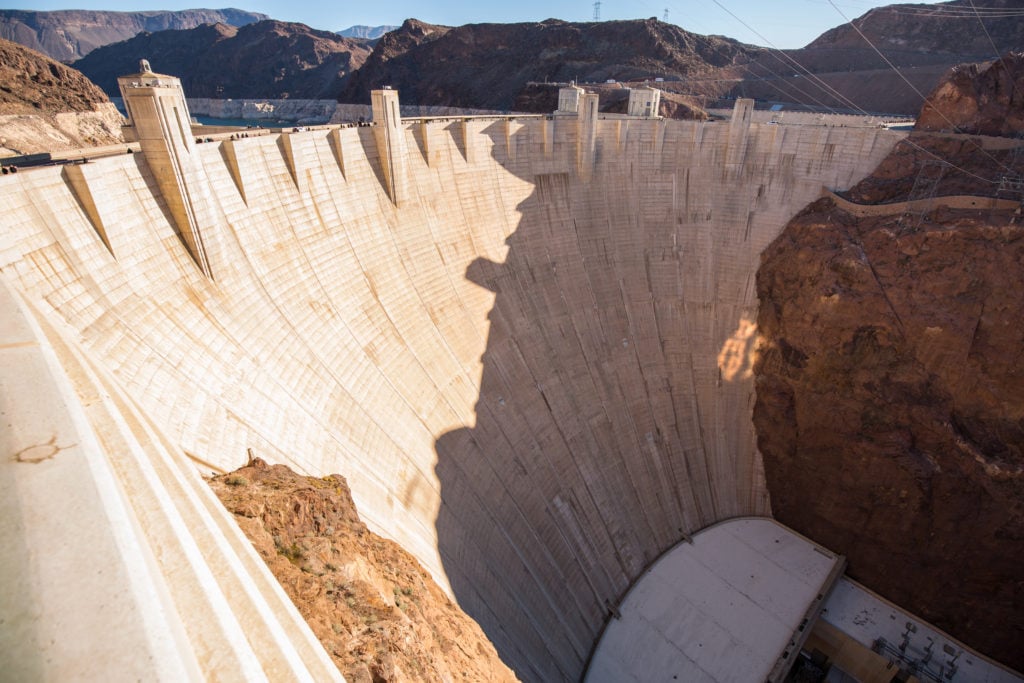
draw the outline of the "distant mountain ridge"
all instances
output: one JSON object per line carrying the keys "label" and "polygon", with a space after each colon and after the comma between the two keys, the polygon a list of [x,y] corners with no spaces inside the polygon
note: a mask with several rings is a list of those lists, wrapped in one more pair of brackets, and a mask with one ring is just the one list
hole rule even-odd
{"label": "distant mountain ridge", "polygon": [[[742,97],[815,109],[917,114],[924,97],[953,65],[994,59],[992,41],[1001,52],[1024,47],[1024,0],[954,0],[947,3],[894,5],[878,8],[826,32],[803,49],[777,52],[720,36],[702,36],[658,19],[575,23],[555,19],[513,24],[471,24],[452,28],[410,19],[397,28],[354,26],[341,32],[368,36],[351,38],[297,24],[269,21],[269,28],[243,32],[228,20],[221,30],[202,25],[188,30],[156,31],[131,38],[126,45],[105,47],[75,64],[111,95],[116,95],[116,76],[133,70],[143,56],[164,72],[182,77],[192,96],[218,98],[314,98],[366,105],[373,89],[388,85],[400,89],[405,104],[502,110],[548,111],[555,90],[530,85],[576,80],[582,83],[634,82],[664,78],[660,87],[686,107],[731,106],[731,98]],[[29,38],[18,42],[47,41],[85,46],[85,37],[95,41],[113,36],[100,30],[125,31],[170,21],[201,22],[223,15],[237,23],[263,16],[234,10],[199,10],[135,13],[35,12],[0,10],[0,31],[17,29]],[[61,16],[75,21],[71,27],[54,23]],[[884,60],[854,27],[886,55]]]}
{"label": "distant mountain ridge", "polygon": [[337,32],[339,36],[354,38],[360,38],[374,40],[391,31],[400,27],[393,25],[370,26],[360,25],[356,25]]}
{"label": "distant mountain ridge", "polygon": [[[783,51],[783,56],[767,52],[740,75],[746,79],[732,93],[763,100],[814,103],[848,110],[850,101],[869,111],[916,115],[923,103],[924,96],[941,82],[950,68],[960,64],[990,61],[1007,52],[1024,48],[1024,0],[955,0],[946,3],[891,5],[872,9],[861,16],[827,31],[803,49]],[[844,96],[844,100],[817,86],[799,67],[806,68]]]}
{"label": "distant mountain ridge", "polygon": [[362,64],[370,52],[369,41],[342,37],[332,32],[316,30],[302,24],[266,20],[238,28],[224,24],[204,25],[192,29],[139,34],[129,40],[99,48],[73,65],[111,96],[119,95],[116,77],[137,71],[139,59],[147,58],[157,72],[180,77],[188,96],[214,98],[333,99],[343,88],[349,75]]}
{"label": "distant mountain ridge", "polygon": [[973,54],[982,55],[989,59],[1009,51],[1024,49],[1024,0],[953,0],[949,2],[932,4],[895,4],[871,9],[863,15],[827,31],[805,47],[810,48],[838,48],[871,49],[864,41],[857,29],[870,39],[872,43],[884,53],[891,51],[901,53],[910,51],[932,53]]}
{"label": "distant mountain ridge", "polygon": [[608,79],[636,80],[704,74],[737,61],[746,62],[763,50],[723,37],[697,35],[656,19],[580,23],[550,19],[543,22],[507,24],[471,24],[453,28],[433,25],[410,18],[398,29],[381,37],[363,67],[352,76],[338,101],[362,103],[369,101],[371,90],[387,84],[401,90],[404,103],[510,110],[527,82],[562,81],[603,82]]}
{"label": "distant mountain ridge", "polygon": [[100,46],[129,39],[141,32],[188,29],[204,24],[221,23],[238,27],[270,18],[266,15],[231,8],[214,10],[208,9],[194,9],[175,11],[150,11],[128,12],[77,10],[44,11],[0,9],[0,37],[21,44],[62,62],[73,62]]}

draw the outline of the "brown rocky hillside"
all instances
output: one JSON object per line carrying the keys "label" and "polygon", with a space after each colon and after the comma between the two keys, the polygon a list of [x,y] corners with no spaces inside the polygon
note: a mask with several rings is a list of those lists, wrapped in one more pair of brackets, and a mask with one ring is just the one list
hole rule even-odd
{"label": "brown rocky hillside", "polygon": [[[897,4],[875,8],[852,21],[884,54],[925,53],[972,54],[981,59],[993,58],[993,48],[989,36],[999,53],[1021,48],[1024,44],[1024,18],[1020,14],[1024,7],[1023,0],[955,0],[951,2],[928,4]],[[826,32],[809,44],[808,48],[841,48],[858,50],[867,47],[858,32],[846,22]]]}
{"label": "brown rocky hillside", "polygon": [[302,24],[273,21],[262,21],[239,28],[225,24],[205,25],[193,29],[140,34],[129,40],[98,48],[74,65],[110,95],[118,95],[116,77],[137,71],[138,59],[148,59],[158,72],[179,77],[188,96],[217,98],[332,99],[343,87],[350,73],[359,67],[370,53],[370,40],[345,38],[331,32],[316,30]]}
{"label": "brown rocky hillside", "polygon": [[709,73],[716,67],[747,60],[760,50],[726,38],[697,36],[672,24],[651,20],[574,23],[551,19],[540,23],[500,24],[473,24],[453,28],[435,27],[412,20],[381,39],[364,66],[351,79],[338,100],[359,103],[369,101],[369,91],[387,84],[401,90],[403,102],[411,104],[437,104],[505,110],[511,108],[528,82],[599,82],[611,79],[627,81]]}
{"label": "brown rocky hillside", "polygon": [[985,64],[971,64],[955,67],[948,76],[928,97],[916,124],[916,130],[932,131],[943,130],[997,136],[1009,136],[1024,130],[1024,52],[1006,54],[1000,60]]}
{"label": "brown rocky hillside", "polygon": [[211,480],[211,486],[237,521],[350,683],[514,681],[516,676],[503,664],[479,627],[447,597],[414,558],[396,544],[368,531],[360,520],[344,478],[337,474],[321,478],[299,476],[284,465],[271,466],[256,458],[248,466]]}
{"label": "brown rocky hillside", "polygon": [[188,29],[204,24],[222,23],[239,26],[269,18],[267,16],[237,9],[121,12],[84,10],[43,11],[2,9],[0,13],[0,37],[26,46],[59,61],[71,62],[87,54],[97,47],[129,39],[141,32]]}
{"label": "brown rocky hillside", "polygon": [[[997,145],[984,151],[978,138],[915,133],[845,196],[861,204],[889,204],[909,199],[919,174],[937,176],[936,157],[949,163],[935,188],[936,204],[906,214],[898,207],[881,216],[857,217],[825,198],[804,209],[763,254],[758,276],[760,356],[755,368],[757,397],[753,415],[775,516],[783,523],[848,557],[850,576],[1000,662],[1024,671],[1024,570],[1024,326],[1024,287],[1024,229],[1018,209],[960,209],[942,205],[941,198],[952,195],[995,196],[1001,175],[1024,172],[1024,151]],[[955,75],[953,94],[967,92],[978,102],[1000,102],[1001,82],[983,71],[972,82]],[[983,129],[993,120],[985,105],[972,109],[953,96],[940,98],[965,129]]]}
{"label": "brown rocky hillside", "polygon": [[[900,4],[873,9],[852,21],[884,56],[884,60],[850,24],[845,22],[823,34],[802,50],[764,51],[747,69],[733,69],[733,76],[744,79],[728,94],[780,102],[796,102],[816,108],[856,109],[850,103],[871,112],[915,114],[921,109],[924,97],[944,79],[949,68],[962,63],[988,61],[1001,54],[1024,47],[1024,0],[973,0],[957,0],[948,3],[928,4]],[[828,87],[821,87],[802,70],[816,74]],[[899,70],[899,75],[890,67],[889,62]]]}
{"label": "brown rocky hillside", "polygon": [[0,113],[4,114],[67,111],[92,111],[97,104],[110,102],[106,95],[78,71],[67,67],[41,54],[6,40],[0,40]]}
{"label": "brown rocky hillside", "polygon": [[26,154],[116,143],[121,141],[121,117],[103,92],[80,73],[28,48],[0,39],[0,155]]}

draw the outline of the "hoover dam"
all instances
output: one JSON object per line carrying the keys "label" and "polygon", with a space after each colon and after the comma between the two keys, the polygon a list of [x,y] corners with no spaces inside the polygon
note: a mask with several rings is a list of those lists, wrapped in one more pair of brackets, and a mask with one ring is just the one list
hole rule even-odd
{"label": "hoover dam", "polygon": [[544,116],[400,119],[396,91],[374,92],[374,124],[195,138],[177,80],[143,71],[123,82],[138,151],[0,177],[0,299],[4,317],[2,411],[5,612],[32,615],[6,640],[4,666],[19,679],[66,678],[63,666],[85,647],[94,676],[113,669],[128,678],[331,679],[339,674],[199,475],[231,471],[254,455],[310,475],[344,474],[366,524],[411,552],[484,630],[517,676],[530,681],[580,680],[603,629],[634,582],[671,547],[700,547],[701,531],[726,520],[772,516],[752,420],[759,256],[792,216],[828,188],[847,188],[870,171],[905,134],[874,126],[778,125],[751,122],[751,102],[739,102],[731,121],[694,122],[598,113],[584,93],[575,112]]}

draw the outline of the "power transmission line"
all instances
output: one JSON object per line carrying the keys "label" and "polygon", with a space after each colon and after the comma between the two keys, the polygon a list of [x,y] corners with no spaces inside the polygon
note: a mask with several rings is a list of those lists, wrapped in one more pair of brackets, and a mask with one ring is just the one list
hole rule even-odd
{"label": "power transmission line", "polygon": [[997,59],[1000,63],[1009,80],[1010,86],[1009,102],[1013,102],[1013,98],[1015,93],[1015,83],[1016,79],[1011,74],[1007,65],[995,44],[993,39],[983,21],[973,0],[969,0],[976,17],[990,44]]}
{"label": "power transmission line", "polygon": [[[868,112],[825,82],[790,55],[776,47],[762,35],[728,9],[718,0],[711,0],[737,21],[771,46],[770,52],[778,61],[783,62],[774,53],[780,54],[805,73],[823,90],[849,104],[863,115],[870,116]],[[994,185],[999,181],[984,178],[944,159],[933,152],[912,141],[907,137],[902,142],[934,159],[944,163],[964,174],[986,183]],[[878,49],[842,11],[835,4],[832,0],[826,0],[833,7],[895,72],[901,77],[922,100],[926,99],[906,78]],[[993,162],[1010,173],[1014,172],[1000,162],[979,145],[970,141],[973,145]],[[947,121],[951,127],[956,127],[941,112],[937,112]],[[761,68],[768,68],[761,64]]]}
{"label": "power transmission line", "polygon": [[[824,81],[809,69],[805,67],[797,60],[776,46],[764,36],[723,5],[719,0],[712,1],[755,35],[769,45],[769,54],[785,66],[785,62],[776,55],[780,55],[787,60],[800,71],[804,73],[819,89],[864,114],[869,115],[854,102]],[[800,92],[809,97],[834,113],[838,113],[834,109],[796,88]],[[768,69],[764,64],[758,64],[763,68]]]}
{"label": "power transmission line", "polygon": [[[861,30],[856,24],[847,17],[832,0],[827,0],[832,7],[837,11],[858,34],[909,87],[920,97],[923,102],[927,99],[906,77],[874,44]],[[974,146],[993,162],[1008,172],[1013,172],[975,142]],[[958,127],[937,107],[932,108],[955,132]]]}

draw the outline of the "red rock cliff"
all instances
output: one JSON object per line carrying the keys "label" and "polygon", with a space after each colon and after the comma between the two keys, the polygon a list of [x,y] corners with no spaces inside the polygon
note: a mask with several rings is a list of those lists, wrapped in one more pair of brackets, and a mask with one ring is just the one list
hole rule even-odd
{"label": "red rock cliff", "polygon": [[270,466],[257,458],[248,466],[210,481],[213,488],[273,572],[348,681],[355,683],[385,683],[389,681],[514,681],[516,676],[503,664],[477,624],[448,599],[414,558],[394,543],[369,532],[359,518],[344,478],[337,474],[322,478],[300,476],[283,465]]}
{"label": "red rock cliff", "polygon": [[[763,344],[757,365],[755,423],[775,515],[782,522],[849,558],[849,575],[999,661],[1024,670],[1024,568],[1024,228],[1011,211],[937,209],[923,215],[856,218],[823,198],[798,215],[763,255],[757,283],[761,304],[758,322]],[[880,202],[905,199],[927,154],[904,144],[850,196]],[[1015,158],[1011,152],[980,152],[974,143],[917,137],[914,142],[973,172],[992,174]],[[992,185],[951,168],[936,194],[992,192]]]}

